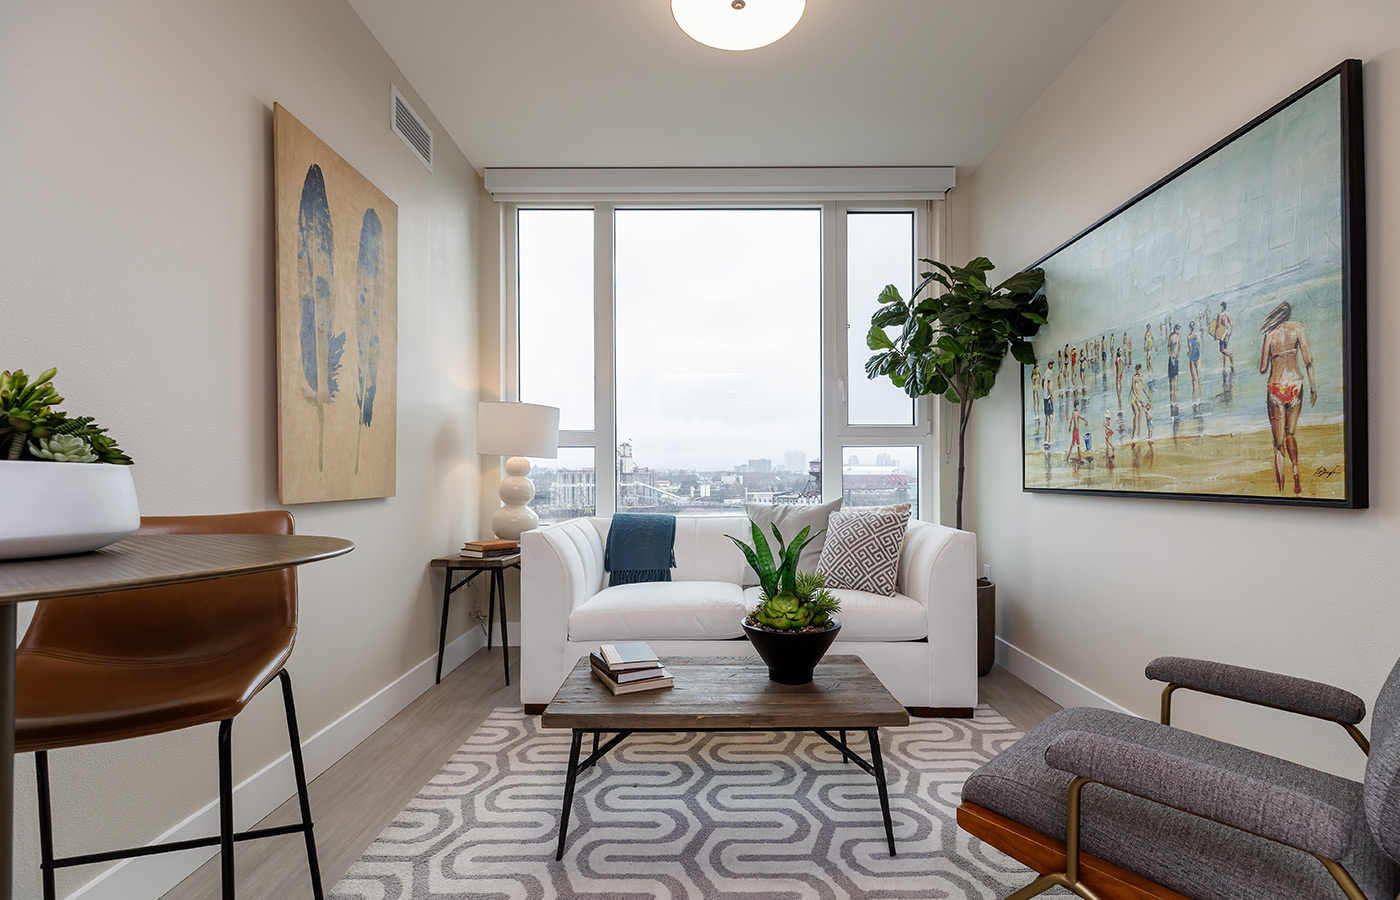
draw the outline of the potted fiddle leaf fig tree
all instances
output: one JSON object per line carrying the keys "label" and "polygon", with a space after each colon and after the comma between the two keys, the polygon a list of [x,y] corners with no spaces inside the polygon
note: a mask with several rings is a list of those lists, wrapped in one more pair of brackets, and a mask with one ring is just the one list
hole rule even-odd
{"label": "potted fiddle leaf fig tree", "polygon": [[777,563],[759,526],[751,522],[752,547],[734,536],[725,535],[738,546],[760,579],[759,602],[742,623],[744,632],[768,667],[770,680],[784,684],[805,684],[811,681],[815,667],[837,636],[842,624],[832,616],[840,609],[839,600],[825,587],[825,577],[815,572],[798,572],[797,567],[801,551],[814,537],[809,526],[804,528],[786,545],[776,524],[771,527],[778,546]]}
{"label": "potted fiddle leaf fig tree", "polygon": [[[956,527],[962,529],[965,473],[965,439],[974,402],[990,393],[1007,352],[1024,365],[1034,365],[1035,357],[1030,340],[1047,321],[1048,303],[1044,293],[1044,271],[1038,268],[1021,271],[992,288],[985,275],[995,268],[986,257],[979,257],[958,268],[929,259],[920,260],[935,269],[926,273],[907,301],[893,284],[886,286],[878,298],[881,305],[873,315],[866,345],[874,352],[865,365],[868,378],[886,377],[912,398],[938,394],[957,406],[959,412],[956,505]],[[983,676],[992,668],[996,586],[986,577],[978,580],[978,672]],[[898,336],[892,339],[884,329],[900,328]]]}
{"label": "potted fiddle leaf fig tree", "polygon": [[0,559],[62,555],[96,549],[129,535],[139,527],[139,511],[129,466],[133,461],[91,417],[72,417],[55,408],[64,401],[51,382],[57,370],[50,368],[31,380],[23,370],[0,372],[0,492],[8,507],[23,514],[0,517]]}
{"label": "potted fiddle leaf fig tree", "polygon": [[[894,285],[887,285],[878,298],[881,307],[873,314],[866,344],[874,353],[864,367],[869,379],[885,377],[912,398],[939,394],[959,407],[956,527],[962,529],[965,464],[965,438],[974,402],[988,395],[994,385],[999,368],[1008,352],[1019,362],[1029,366],[1035,362],[1031,339],[1046,322],[1048,303],[1043,292],[1044,272],[1038,268],[1021,271],[992,288],[984,276],[995,267],[985,256],[958,267],[923,258],[935,271],[922,273],[922,280],[907,301]],[[902,330],[892,339],[884,329],[894,327]],[[925,292],[932,285],[942,286],[941,293]]]}

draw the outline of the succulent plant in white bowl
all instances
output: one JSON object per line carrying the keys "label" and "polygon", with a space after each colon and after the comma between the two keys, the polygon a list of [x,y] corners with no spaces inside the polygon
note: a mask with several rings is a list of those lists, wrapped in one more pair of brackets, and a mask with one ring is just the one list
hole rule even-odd
{"label": "succulent plant in white bowl", "polygon": [[133,461],[91,417],[71,417],[56,408],[64,400],[51,383],[56,370],[51,368],[32,380],[21,370],[0,372],[0,494],[16,514],[0,517],[0,559],[52,556],[91,551],[126,537],[139,528],[139,510],[129,467]]}

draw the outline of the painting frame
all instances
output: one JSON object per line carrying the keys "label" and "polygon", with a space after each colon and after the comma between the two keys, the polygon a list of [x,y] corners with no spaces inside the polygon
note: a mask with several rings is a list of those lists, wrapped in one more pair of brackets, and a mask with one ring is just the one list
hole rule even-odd
{"label": "painting frame", "polygon": [[[1028,366],[1020,366],[1021,404],[1022,491],[1032,493],[1223,502],[1321,508],[1362,509],[1369,507],[1369,481],[1366,299],[1367,295],[1364,144],[1361,60],[1348,58],[1161,178],[1037,260],[1029,268],[1053,267],[1055,259],[1208,161],[1337,78],[1339,130],[1338,162],[1340,169],[1340,240],[1341,428],[1344,488],[1341,498],[1287,496],[1281,486],[1279,496],[1172,490],[1138,490],[1114,488],[1034,485],[1031,479],[1031,429],[1041,397],[1027,397]],[[1055,297],[1051,293],[1051,319],[1054,323]],[[1046,457],[1051,457],[1047,432]]]}
{"label": "painting frame", "polygon": [[396,489],[397,394],[397,315],[398,205],[280,104],[274,104],[272,121],[277,385],[278,494],[280,503],[291,504],[393,497]]}

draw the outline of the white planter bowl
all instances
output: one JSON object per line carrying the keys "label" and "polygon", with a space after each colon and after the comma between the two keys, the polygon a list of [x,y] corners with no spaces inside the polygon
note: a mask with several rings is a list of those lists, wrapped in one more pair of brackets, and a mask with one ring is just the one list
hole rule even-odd
{"label": "white planter bowl", "polygon": [[0,559],[44,557],[79,553],[98,549],[134,533],[140,525],[140,513],[129,466],[94,463],[65,463],[45,461],[0,461],[0,495],[3,499],[4,514],[0,516]]}

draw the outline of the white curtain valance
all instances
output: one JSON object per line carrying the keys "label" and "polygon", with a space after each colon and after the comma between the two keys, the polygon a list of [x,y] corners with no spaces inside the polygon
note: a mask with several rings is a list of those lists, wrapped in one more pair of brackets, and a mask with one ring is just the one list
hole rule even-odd
{"label": "white curtain valance", "polygon": [[955,168],[950,166],[914,167],[635,168],[485,168],[485,186],[496,201],[514,203],[658,199],[675,201],[772,200],[824,200],[941,199],[956,183]]}

